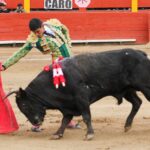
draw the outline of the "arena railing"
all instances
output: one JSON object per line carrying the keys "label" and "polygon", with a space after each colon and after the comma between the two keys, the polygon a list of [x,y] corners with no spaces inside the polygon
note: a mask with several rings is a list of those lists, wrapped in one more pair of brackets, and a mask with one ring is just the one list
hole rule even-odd
{"label": "arena railing", "polygon": [[[88,5],[87,10],[104,10],[108,9],[112,10],[119,9],[127,9],[131,8],[132,0],[91,0],[91,2],[89,6]],[[44,0],[38,0],[38,3],[37,0],[30,0],[30,4],[31,10],[44,10]],[[24,0],[5,0],[7,3],[7,8],[10,9],[16,9],[18,3],[20,3],[24,4]],[[138,0],[138,7],[139,9],[143,8],[147,9],[150,8],[150,1],[148,0]],[[71,0],[73,1],[73,9],[78,9],[78,6],[75,4],[75,0]]]}

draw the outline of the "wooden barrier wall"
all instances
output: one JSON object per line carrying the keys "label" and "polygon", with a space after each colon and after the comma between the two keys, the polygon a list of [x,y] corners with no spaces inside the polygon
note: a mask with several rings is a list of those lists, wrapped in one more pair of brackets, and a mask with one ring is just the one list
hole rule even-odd
{"label": "wooden barrier wall", "polygon": [[[126,8],[131,8],[131,4],[132,0],[91,0],[91,4],[87,7],[92,8],[124,8],[128,7]],[[150,1],[148,0],[138,0],[138,6],[141,7],[150,7]]]}
{"label": "wooden barrier wall", "polygon": [[[133,0],[91,0],[91,4],[87,7],[92,8],[127,8],[125,7],[130,8],[131,6],[131,1]],[[31,8],[33,9],[38,8],[36,9],[40,8],[44,8],[44,0],[30,0],[31,4]],[[24,0],[5,0],[7,3],[7,7],[11,9],[15,9],[18,3],[22,3],[23,5]],[[138,0],[139,7],[150,7],[150,0]],[[73,1],[73,8],[77,8],[76,4],[75,4],[74,0]]]}
{"label": "wooden barrier wall", "polygon": [[149,40],[149,35],[148,31],[149,31],[148,17],[149,13],[147,11],[137,12],[139,13],[123,12],[107,12],[95,11],[91,11],[79,12],[81,11],[76,12],[76,11],[71,13],[69,12],[61,12],[53,11],[55,12],[49,11],[51,12],[33,12],[29,14],[24,14],[26,13],[21,14],[13,13],[4,14],[0,14],[0,41],[5,40],[25,40],[29,32],[28,25],[29,20],[32,18],[37,17],[43,20],[44,21],[50,18],[56,18],[60,19],[60,21],[67,25],[70,30],[72,40],[88,40],[93,39],[91,40],[118,39],[130,39],[132,38],[137,40],[137,43],[147,43]]}
{"label": "wooden barrier wall", "polygon": [[[41,8],[43,9],[44,7],[44,0],[30,0],[31,6],[32,9],[38,8],[36,9]],[[7,8],[14,9],[16,8],[18,3],[20,3],[24,4],[24,0],[5,0],[7,4]]]}

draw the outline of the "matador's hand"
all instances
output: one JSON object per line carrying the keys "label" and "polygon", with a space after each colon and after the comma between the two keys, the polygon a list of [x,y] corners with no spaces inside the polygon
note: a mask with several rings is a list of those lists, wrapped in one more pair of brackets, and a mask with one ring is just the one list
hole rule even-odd
{"label": "matador's hand", "polygon": [[5,67],[3,66],[1,66],[0,71],[4,71],[5,69]]}

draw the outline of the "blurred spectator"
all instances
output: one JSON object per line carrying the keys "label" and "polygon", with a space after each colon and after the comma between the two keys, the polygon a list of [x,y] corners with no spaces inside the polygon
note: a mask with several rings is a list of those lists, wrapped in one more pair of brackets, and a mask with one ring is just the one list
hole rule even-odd
{"label": "blurred spectator", "polygon": [[16,8],[15,12],[20,13],[24,13],[25,11],[22,4],[20,2],[17,6],[17,10]]}
{"label": "blurred spectator", "polygon": [[6,5],[6,2],[1,0],[0,3],[0,13],[8,13],[9,11],[6,7],[7,3]]}
{"label": "blurred spectator", "polygon": [[4,0],[0,0],[0,3],[7,5],[7,4]]}

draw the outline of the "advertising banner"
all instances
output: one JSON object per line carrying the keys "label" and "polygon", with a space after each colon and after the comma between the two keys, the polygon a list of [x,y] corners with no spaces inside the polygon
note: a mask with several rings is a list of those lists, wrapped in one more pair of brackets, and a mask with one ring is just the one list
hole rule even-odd
{"label": "advertising banner", "polygon": [[44,0],[44,8],[47,9],[72,9],[72,4],[73,6],[72,1],[73,0]]}
{"label": "advertising banner", "polygon": [[91,2],[91,0],[75,0],[75,4],[79,7],[82,8],[86,8]]}

